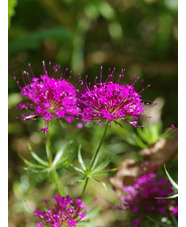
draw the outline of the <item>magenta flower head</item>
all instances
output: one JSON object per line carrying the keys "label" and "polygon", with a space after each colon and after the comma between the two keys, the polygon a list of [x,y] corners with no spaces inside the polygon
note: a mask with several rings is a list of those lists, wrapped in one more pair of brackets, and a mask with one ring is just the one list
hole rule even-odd
{"label": "magenta flower head", "polygon": [[[123,204],[119,206],[120,211],[121,210],[128,210],[132,212],[134,216],[134,218],[132,222],[132,226],[139,226],[140,222],[143,221],[146,216],[147,215],[152,216],[153,214],[156,215],[161,215],[163,214],[168,216],[170,214],[169,209],[170,204],[171,201],[167,199],[161,199],[159,198],[164,198],[169,196],[170,194],[174,192],[174,191],[171,184],[168,179],[164,179],[164,178],[157,179],[157,177],[155,173],[147,173],[136,179],[135,184],[132,186],[127,186],[123,187],[123,191],[128,194],[126,195],[121,197]],[[158,199],[156,198],[159,197]]]}
{"label": "magenta flower head", "polygon": [[[71,77],[72,70],[70,71],[68,80],[66,80],[62,77],[67,73],[68,69],[66,69],[64,75],[59,73],[60,65],[54,66],[51,73],[51,64],[49,61],[49,72],[47,71],[45,66],[45,62],[43,62],[43,66],[44,74],[36,78],[32,72],[32,78],[29,73],[24,71],[22,74],[24,85],[25,86],[21,86],[17,80],[17,83],[21,90],[21,95],[26,96],[28,101],[24,103],[19,103],[17,108],[18,110],[23,109],[27,109],[32,110],[30,114],[26,116],[22,115],[23,120],[26,120],[38,117],[40,116],[45,122],[45,127],[40,130],[44,132],[48,132],[47,122],[51,121],[52,118],[65,118],[68,122],[70,117],[71,121],[75,118],[74,117],[79,115],[79,108],[77,107],[76,88],[68,81]],[[32,70],[29,63],[30,70]],[[17,79],[14,77],[15,81]]]}
{"label": "magenta flower head", "polygon": [[83,214],[87,211],[87,207],[83,204],[85,203],[79,199],[74,200],[68,196],[64,197],[61,197],[58,195],[52,199],[55,201],[54,207],[50,208],[49,203],[50,200],[45,199],[43,202],[46,204],[46,210],[44,211],[40,211],[40,209],[34,211],[35,216],[39,217],[42,221],[37,223],[36,227],[39,227],[45,224],[45,225],[49,226],[58,227],[64,227],[62,226],[71,227],[76,226],[77,223],[84,220],[85,214]]}
{"label": "magenta flower head", "polygon": [[81,116],[82,116],[82,120],[86,123],[90,121],[94,121],[102,123],[108,120],[109,122],[116,121],[120,119],[124,120],[131,124],[135,127],[137,126],[137,121],[139,116],[144,113],[144,106],[145,106],[144,102],[141,98],[141,93],[144,89],[139,92],[137,90],[143,81],[143,79],[137,89],[134,86],[137,81],[140,77],[133,76],[129,84],[124,85],[120,85],[120,80],[123,76],[125,70],[122,69],[118,79],[115,83],[114,80],[114,76],[115,68],[111,73],[109,69],[109,71],[107,80],[104,82],[102,82],[102,68],[101,66],[100,75],[100,79],[98,83],[97,81],[98,77],[96,77],[94,86],[92,88],[87,81],[87,75],[85,83],[81,80],[81,84],[84,85],[84,90],[81,94],[80,105],[82,111]]}

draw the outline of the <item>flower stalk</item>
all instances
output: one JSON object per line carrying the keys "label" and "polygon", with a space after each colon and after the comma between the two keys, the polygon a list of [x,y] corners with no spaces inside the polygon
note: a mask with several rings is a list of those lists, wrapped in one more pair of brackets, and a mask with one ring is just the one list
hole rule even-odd
{"label": "flower stalk", "polygon": [[[47,134],[46,143],[46,153],[49,163],[49,169],[50,169],[53,180],[53,181],[55,184],[59,194],[61,196],[63,195],[62,191],[59,185],[58,175],[55,169],[54,167],[53,169],[53,163],[52,165],[53,160],[51,148],[51,144],[50,137],[49,133]],[[49,124],[48,125],[49,127]]]}
{"label": "flower stalk", "polygon": [[109,125],[109,121],[107,121],[106,124],[104,132],[101,140],[94,155],[90,165],[90,170],[92,170],[92,168],[93,168],[98,155],[100,150],[100,148],[102,144],[104,139]]}
{"label": "flower stalk", "polygon": [[[95,163],[98,158],[99,152],[104,139],[107,131],[108,129],[109,123],[111,122],[107,121],[106,124],[104,132],[100,142],[93,157],[91,161],[89,169],[91,173],[92,169],[93,170]],[[86,188],[88,184],[89,178],[89,176],[87,176],[85,180],[85,182],[82,193],[81,198],[83,198],[85,194]]]}

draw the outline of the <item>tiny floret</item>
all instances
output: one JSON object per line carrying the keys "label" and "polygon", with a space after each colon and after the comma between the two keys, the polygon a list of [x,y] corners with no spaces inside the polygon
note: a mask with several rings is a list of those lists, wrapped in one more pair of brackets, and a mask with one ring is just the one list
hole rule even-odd
{"label": "tiny floret", "polygon": [[39,223],[37,223],[36,227],[39,227],[45,224],[48,226],[47,223],[51,226],[58,227],[66,226],[67,227],[72,227],[77,226],[76,224],[85,218],[86,214],[85,213],[87,209],[87,208],[82,200],[78,199],[74,200],[68,196],[64,197],[58,195],[52,199],[56,202],[55,203],[54,205],[51,209],[49,205],[50,200],[46,200],[42,201],[46,204],[46,210],[44,211],[40,211],[40,209],[34,211],[35,216],[41,219],[43,221]]}

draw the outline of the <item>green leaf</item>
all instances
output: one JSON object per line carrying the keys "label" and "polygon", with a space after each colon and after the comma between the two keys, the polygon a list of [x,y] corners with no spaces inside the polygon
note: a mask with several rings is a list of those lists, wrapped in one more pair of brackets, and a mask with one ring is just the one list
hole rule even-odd
{"label": "green leaf", "polygon": [[175,189],[178,190],[178,185],[177,185],[169,174],[166,168],[165,164],[164,163],[164,168],[167,176],[169,180]]}
{"label": "green leaf", "polygon": [[[99,157],[99,152],[96,158],[93,166],[92,165],[92,169],[94,169],[98,161]],[[91,160],[91,164],[92,163],[94,156],[93,156]]]}
{"label": "green leaf", "polygon": [[36,173],[40,172],[38,173],[45,172],[49,173],[50,171],[50,169],[49,168],[41,169],[37,169],[30,167],[25,167],[22,169]]}
{"label": "green leaf", "polygon": [[79,168],[72,165],[71,166],[72,168],[78,172],[84,175],[85,175],[84,171]]}
{"label": "green leaf", "polygon": [[33,158],[38,162],[43,165],[47,167],[49,166],[48,162],[47,162],[43,160],[33,152],[32,147],[31,148],[30,144],[27,144],[29,150]]}
{"label": "green leaf", "polygon": [[108,158],[102,163],[97,167],[94,169],[92,173],[98,172],[105,168],[107,165],[108,167],[108,165],[112,159],[112,157],[111,157],[109,158]]}
{"label": "green leaf", "polygon": [[[146,135],[143,129],[139,127],[137,127],[137,131],[139,135],[144,141],[148,143],[149,141],[149,137],[147,136]],[[147,126],[146,125],[146,127],[147,127]]]}
{"label": "green leaf", "polygon": [[75,183],[79,183],[85,180],[85,177],[84,177],[79,180],[72,182]]}
{"label": "green leaf", "polygon": [[20,157],[25,163],[26,164],[31,167],[33,167],[41,169],[45,168],[45,167],[32,163],[27,160],[21,155],[19,154]]}
{"label": "green leaf", "polygon": [[144,143],[143,143],[141,139],[139,139],[141,138],[136,135],[135,138],[137,145],[141,147],[142,148],[146,148],[148,146]]}
{"label": "green leaf", "polygon": [[154,197],[157,199],[171,199],[179,197],[178,196],[178,194],[174,194],[176,195],[172,195],[167,197]]}
{"label": "green leaf", "polygon": [[59,153],[58,151],[53,161],[52,165],[55,166],[61,161],[62,161],[64,157],[63,158],[64,150],[60,150]]}
{"label": "green leaf", "polygon": [[78,154],[78,160],[83,170],[86,170],[86,167],[83,161],[81,154],[81,145],[79,145]]}
{"label": "green leaf", "polygon": [[102,182],[102,181],[95,177],[91,175],[90,178],[91,178],[96,181],[100,183]]}
{"label": "green leaf", "polygon": [[90,178],[91,178],[96,181],[100,183],[102,183],[102,184],[106,191],[108,190],[105,183],[97,178],[91,175]]}
{"label": "green leaf", "polygon": [[107,175],[117,170],[116,168],[112,168],[114,169],[110,169],[106,171],[100,172],[96,173],[98,172],[94,173],[93,172],[93,176],[96,176]]}
{"label": "green leaf", "polygon": [[64,152],[66,147],[74,142],[70,141],[66,144],[65,144],[61,150],[57,152],[57,153],[53,161],[52,165],[56,167],[56,166],[61,164],[65,162],[67,159],[67,157],[64,157]]}
{"label": "green leaf", "polygon": [[47,163],[47,162],[43,160],[39,157],[33,152],[31,152],[32,157],[41,164],[47,167],[50,165]]}

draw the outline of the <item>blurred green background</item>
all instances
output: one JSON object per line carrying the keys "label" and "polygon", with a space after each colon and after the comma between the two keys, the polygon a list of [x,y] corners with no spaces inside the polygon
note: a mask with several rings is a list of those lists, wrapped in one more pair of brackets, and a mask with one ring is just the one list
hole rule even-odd
{"label": "blurred green background", "polygon": [[[152,85],[143,94],[143,98],[147,100],[154,100],[159,96],[162,103],[161,118],[164,129],[173,124],[177,127],[178,119],[178,17],[177,0],[102,0],[14,0],[8,0],[9,17],[9,57],[8,61],[9,73],[8,79],[9,83],[9,107],[16,107],[18,101],[21,101],[20,90],[13,79],[13,75],[21,82],[21,71],[29,71],[28,63],[31,63],[35,75],[43,74],[42,61],[50,61],[54,64],[60,64],[62,70],[75,68],[74,76],[72,80],[77,81],[79,72],[83,77],[88,73],[90,81],[94,81],[95,76],[99,76],[100,66],[103,66],[104,77],[107,77],[108,68],[116,67],[116,76],[122,68],[126,68],[125,82],[129,81],[132,74],[144,79],[143,86]],[[46,180],[46,176],[28,173],[23,169],[24,165],[18,154],[21,154],[29,159],[30,155],[26,143],[30,143],[40,156],[45,157],[43,141],[43,137],[39,130],[43,122],[38,121],[30,121],[22,123],[20,119],[16,119],[17,113],[15,109],[9,109],[9,227],[31,226],[27,223],[27,219],[34,221],[32,211],[37,208],[38,203],[46,196],[53,195],[55,190],[52,185]],[[102,131],[95,126],[91,127],[87,126],[82,130],[76,128],[76,122],[70,125],[65,123],[63,127],[55,124],[52,133],[52,139],[55,144],[53,150],[57,149],[72,138],[75,142],[71,147],[72,157],[76,158],[78,143],[82,143],[83,155],[88,158],[92,156],[88,152],[96,146]],[[112,164],[116,165],[125,150],[135,150],[128,144],[122,143],[118,137],[113,135],[111,131],[107,139],[111,145],[103,150],[103,156],[116,150],[117,155]],[[105,217],[113,217],[104,226],[116,226],[118,215],[106,213]],[[113,192],[109,192],[107,198],[109,202],[118,201]],[[81,190],[78,185],[74,193],[79,196]],[[98,196],[106,196],[101,187]],[[65,171],[61,170],[65,182],[70,183],[64,175]]]}

